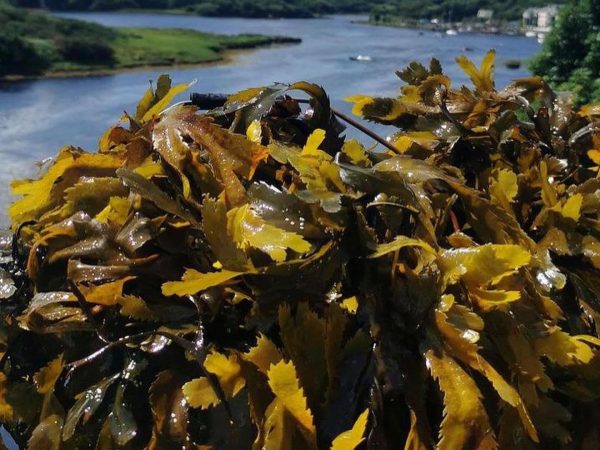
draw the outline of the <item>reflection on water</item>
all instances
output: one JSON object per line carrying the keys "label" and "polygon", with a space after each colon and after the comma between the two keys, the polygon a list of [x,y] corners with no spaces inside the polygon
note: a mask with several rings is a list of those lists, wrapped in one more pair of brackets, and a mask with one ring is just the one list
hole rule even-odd
{"label": "reflection on water", "polygon": [[[294,20],[275,20],[224,18],[210,18],[141,14],[94,13],[90,14],[64,14],[64,16],[96,21],[110,26],[139,26],[189,28],[218,33],[255,33],[285,35],[303,38],[300,45],[267,48],[241,54],[232,64],[204,67],[172,68],[168,70],[176,83],[198,79],[196,91],[227,93],[245,88],[279,82],[291,82],[306,79],[323,85],[338,108],[349,113],[349,105],[343,101],[346,96],[357,93],[385,95],[395,95],[401,83],[393,72],[415,59],[425,61],[434,56],[438,58],[455,83],[466,83],[467,79],[452,61],[467,48],[469,57],[479,60],[488,49],[494,48],[498,51],[497,82],[500,87],[514,78],[526,75],[525,69],[507,70],[502,63],[509,59],[528,59],[537,51],[538,45],[534,40],[521,37],[469,34],[447,37],[438,33],[370,26],[351,23],[359,17],[339,16],[324,19]],[[154,79],[166,70],[151,69],[111,75],[30,81],[0,85],[0,226],[7,225],[4,210],[8,201],[8,183],[11,178],[35,175],[34,162],[54,154],[62,145],[70,144],[93,150],[102,131],[117,120],[124,110],[132,111],[150,79]],[[351,61],[350,56],[370,55],[371,61]]]}

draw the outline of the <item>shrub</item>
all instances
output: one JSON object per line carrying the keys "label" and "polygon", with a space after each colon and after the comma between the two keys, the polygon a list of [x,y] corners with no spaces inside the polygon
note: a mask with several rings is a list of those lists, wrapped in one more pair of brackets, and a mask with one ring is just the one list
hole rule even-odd
{"label": "shrub", "polygon": [[15,35],[8,33],[4,33],[0,35],[0,76],[7,75],[35,75],[43,73],[50,65],[50,61],[42,54],[36,51],[35,47],[25,40]]}
{"label": "shrub", "polygon": [[115,61],[115,56],[113,48],[109,44],[79,37],[65,37],[58,42],[59,51],[66,60],[85,64],[91,64],[112,65]]}

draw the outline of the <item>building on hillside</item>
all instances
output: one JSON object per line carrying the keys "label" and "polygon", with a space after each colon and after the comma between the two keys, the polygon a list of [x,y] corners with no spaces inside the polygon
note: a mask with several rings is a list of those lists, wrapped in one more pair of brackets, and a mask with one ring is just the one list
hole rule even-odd
{"label": "building on hillside", "polygon": [[524,11],[522,15],[522,26],[525,32],[548,33],[552,27],[557,17],[559,9],[559,5],[547,5],[547,6],[536,8],[529,8]]}
{"label": "building on hillside", "polygon": [[491,9],[479,9],[477,13],[477,19],[484,21],[489,22],[493,19],[494,13],[495,12]]}

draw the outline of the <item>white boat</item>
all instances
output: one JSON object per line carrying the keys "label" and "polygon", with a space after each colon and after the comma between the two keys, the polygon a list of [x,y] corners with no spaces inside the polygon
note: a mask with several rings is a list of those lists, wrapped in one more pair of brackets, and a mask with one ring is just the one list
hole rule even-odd
{"label": "white boat", "polygon": [[448,29],[447,31],[446,29],[446,34],[451,36],[455,36],[458,35],[458,31],[454,29]]}
{"label": "white boat", "polygon": [[363,61],[365,62],[372,61],[372,59],[370,56],[366,55],[358,55],[356,56],[352,56],[351,55],[350,60],[357,61]]}
{"label": "white boat", "polygon": [[533,31],[527,31],[525,34],[526,37],[531,38],[535,38],[537,37],[537,33]]}

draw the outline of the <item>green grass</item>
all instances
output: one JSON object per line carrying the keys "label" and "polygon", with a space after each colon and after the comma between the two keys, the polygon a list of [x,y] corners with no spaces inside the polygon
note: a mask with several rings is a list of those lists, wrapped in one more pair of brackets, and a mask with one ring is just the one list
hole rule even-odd
{"label": "green grass", "polygon": [[197,31],[177,29],[122,29],[113,44],[116,58],[115,66],[124,68],[145,65],[191,64],[218,61],[222,58],[222,52],[229,49],[240,48],[250,48],[278,43],[289,43],[298,41],[290,38],[249,35],[227,36],[197,32]]}
{"label": "green grass", "polygon": [[215,49],[218,39],[212,36],[181,30],[175,30],[136,29],[134,30],[124,30],[114,44],[117,65],[123,67],[133,67],[139,65],[153,65],[184,64],[215,61],[221,58],[219,52]]}
{"label": "green grass", "polygon": [[223,51],[232,49],[251,48],[276,44],[293,43],[299,43],[299,39],[277,36],[245,35],[226,36],[181,29],[120,28],[116,37],[110,44],[114,50],[115,61],[111,63],[84,64],[65,61],[56,61],[48,72],[90,71],[99,71],[109,69],[133,68],[144,66],[158,66],[196,64],[215,62],[223,59]]}

